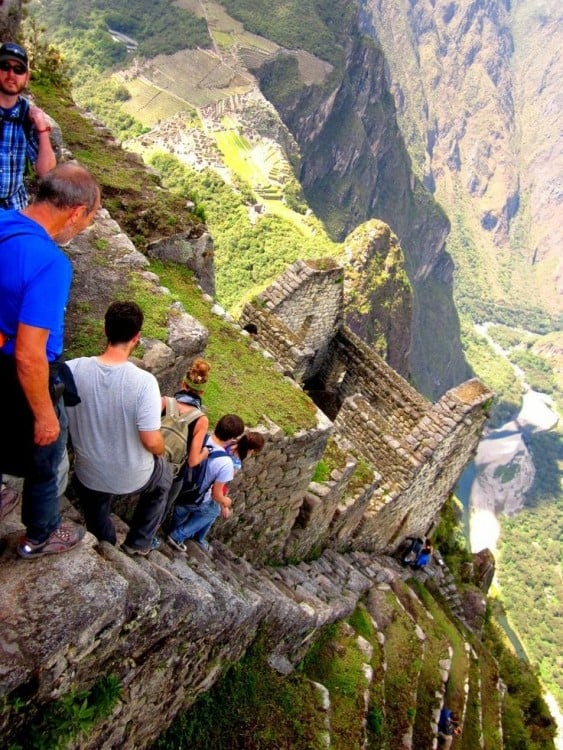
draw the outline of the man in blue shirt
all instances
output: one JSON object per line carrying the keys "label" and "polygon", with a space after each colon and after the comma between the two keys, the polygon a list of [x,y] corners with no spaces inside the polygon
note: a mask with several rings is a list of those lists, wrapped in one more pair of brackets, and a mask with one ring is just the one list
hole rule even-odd
{"label": "man in blue shirt", "polygon": [[40,108],[29,105],[29,101],[20,95],[28,84],[30,76],[27,53],[22,47],[14,43],[9,42],[0,45],[0,209],[21,209],[27,205],[28,199],[23,180],[27,158],[31,162],[37,175],[41,178],[56,165],[56,159],[50,141],[51,128],[47,122],[45,114]]}
{"label": "man in blue shirt", "polygon": [[90,224],[100,205],[100,188],[87,170],[77,164],[67,163],[56,167],[39,182],[36,201],[22,211],[0,211],[0,381],[3,399],[3,425],[11,440],[5,441],[0,456],[0,471],[23,477],[22,520],[26,527],[26,535],[17,549],[21,557],[28,558],[65,551],[75,545],[83,537],[84,529],[60,521],[57,485],[57,468],[65,446],[60,421],[64,416],[55,387],[59,359],[63,349],[64,317],[72,274],[71,264],[56,243],[65,244]]}

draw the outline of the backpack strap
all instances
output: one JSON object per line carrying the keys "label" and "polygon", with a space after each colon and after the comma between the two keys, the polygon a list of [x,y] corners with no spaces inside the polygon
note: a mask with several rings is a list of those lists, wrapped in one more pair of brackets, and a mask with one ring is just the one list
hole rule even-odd
{"label": "backpack strap", "polygon": [[195,408],[186,414],[180,416],[181,421],[190,424],[197,421],[200,417],[204,416],[204,412],[196,408]]}
{"label": "backpack strap", "polygon": [[20,97],[20,109],[17,120],[18,124],[24,128],[24,132],[28,135],[31,128],[31,121],[29,117],[29,113],[30,105],[28,100],[24,97]]}
{"label": "backpack strap", "polygon": [[165,398],[166,406],[165,413],[166,417],[178,418],[180,416],[179,412],[178,405],[175,398],[166,396]]}
{"label": "backpack strap", "polygon": [[[191,503],[193,505],[200,505],[205,497],[207,493],[214,483],[214,478],[210,483],[203,487],[199,487],[199,494],[196,500]],[[228,457],[229,455],[224,449],[213,449],[205,460],[205,462],[210,461],[215,458],[224,457]],[[189,481],[193,481],[193,472],[201,466],[201,464],[196,467],[190,468],[189,467],[186,476]],[[204,443],[204,447],[209,447],[207,441],[210,438],[208,434]]]}
{"label": "backpack strap", "polygon": [[181,414],[179,408],[178,403],[175,398],[166,396],[165,399],[166,404],[165,415],[181,421],[189,425],[205,414],[202,411],[196,408],[185,414]]}

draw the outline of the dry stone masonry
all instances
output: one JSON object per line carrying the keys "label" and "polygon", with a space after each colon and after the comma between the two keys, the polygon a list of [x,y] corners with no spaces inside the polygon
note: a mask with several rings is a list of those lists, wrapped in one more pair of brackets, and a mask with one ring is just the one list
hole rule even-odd
{"label": "dry stone masonry", "polygon": [[[314,382],[329,395],[330,409],[338,408],[331,428],[326,434],[347,445],[346,470],[337,471],[321,487],[315,482],[302,497],[300,511],[285,550],[288,557],[305,556],[328,545],[343,549],[351,547],[380,553],[393,551],[406,536],[425,536],[476,448],[492,392],[478,380],[471,380],[449,391],[434,405],[425,399],[343,324],[342,269],[332,263],[298,261],[242,311],[241,325],[257,325],[259,341],[297,382]],[[273,508],[288,501],[272,481],[269,497],[262,509]],[[359,487],[354,482],[362,465],[370,467]]]}

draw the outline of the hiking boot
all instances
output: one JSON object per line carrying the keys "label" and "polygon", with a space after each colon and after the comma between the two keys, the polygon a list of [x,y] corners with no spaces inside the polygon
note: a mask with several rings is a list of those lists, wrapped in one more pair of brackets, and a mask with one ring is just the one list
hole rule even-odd
{"label": "hiking boot", "polygon": [[83,539],[86,529],[73,523],[63,522],[56,530],[52,532],[44,542],[39,542],[23,537],[18,546],[17,551],[20,557],[24,559],[33,559],[45,555],[62,553],[71,549],[75,546]]}
{"label": "hiking boot", "polygon": [[139,548],[133,547],[124,543],[121,546],[122,551],[131,556],[139,555],[145,557],[152,551],[159,549],[161,545],[161,541],[158,537],[154,536],[151,541],[150,548]]}
{"label": "hiking boot", "polygon": [[152,548],[135,548],[123,543],[120,548],[124,552],[131,557],[138,556],[146,557],[150,552]]}
{"label": "hiking boot", "polygon": [[181,542],[177,542],[170,534],[167,538],[167,542],[176,549],[182,552],[187,552],[187,548],[185,544]]}
{"label": "hiking boot", "polygon": [[0,503],[0,519],[2,519],[12,511],[19,501],[19,493],[12,487],[7,485],[3,485],[1,490]]}

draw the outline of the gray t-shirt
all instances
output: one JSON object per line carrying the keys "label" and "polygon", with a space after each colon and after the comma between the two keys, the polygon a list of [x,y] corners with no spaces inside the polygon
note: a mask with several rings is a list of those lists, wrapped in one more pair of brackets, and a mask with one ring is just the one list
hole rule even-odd
{"label": "gray t-shirt", "polygon": [[75,470],[78,478],[88,489],[115,494],[126,494],[135,492],[147,483],[154,469],[154,457],[141,443],[138,431],[152,431],[160,429],[161,400],[159,386],[154,376],[129,362],[117,365],[100,364],[97,357],[83,357],[71,360],[67,363],[73,373],[81,403],[74,407],[68,408],[69,428],[75,453]]}

